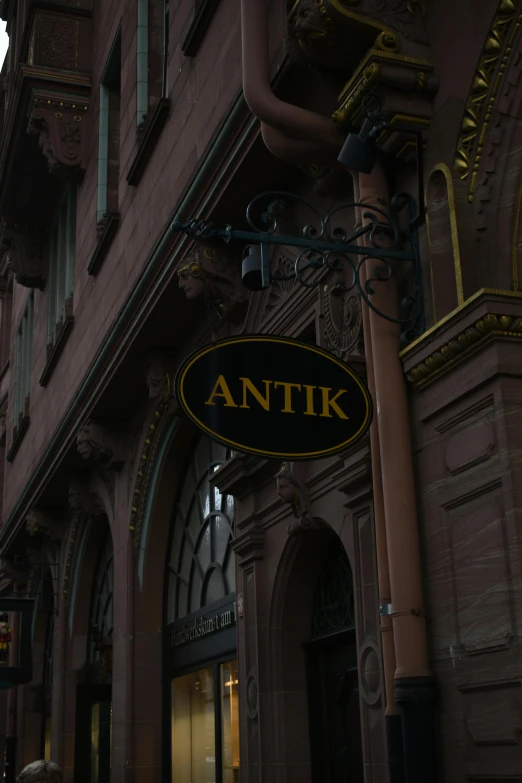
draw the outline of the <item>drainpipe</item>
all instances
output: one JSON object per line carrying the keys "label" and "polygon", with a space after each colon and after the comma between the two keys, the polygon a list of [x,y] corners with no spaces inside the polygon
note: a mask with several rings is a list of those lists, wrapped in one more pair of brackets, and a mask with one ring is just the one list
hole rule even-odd
{"label": "drainpipe", "polygon": [[[377,415],[383,498],[384,502],[389,574],[392,604],[391,609],[396,660],[395,683],[395,699],[401,706],[405,768],[407,783],[436,783],[436,762],[434,712],[435,682],[430,668],[426,622],[423,604],[421,563],[407,395],[403,370],[399,356],[400,325],[387,320],[369,308],[369,316],[375,389],[374,394]],[[359,200],[361,204],[376,205],[389,195],[383,167],[377,163],[371,175],[359,174]],[[396,279],[392,276],[388,281],[376,283],[372,300],[381,311],[398,318],[399,311]],[[368,277],[376,277],[381,261],[370,259],[366,262]]]}
{"label": "drainpipe", "polygon": [[136,94],[136,112],[137,110],[136,122],[138,129],[143,123],[148,111],[148,4],[149,0],[138,0],[137,7],[137,53],[136,57],[137,71]]}
{"label": "drainpipe", "polygon": [[[395,698],[394,677],[396,666],[395,646],[391,610],[391,592],[383,490],[378,417],[374,417],[370,431],[372,467],[373,500],[379,599],[380,626],[386,703],[385,710],[386,737],[389,778],[390,783],[404,783],[404,770],[401,714]],[[369,309],[365,302],[361,299],[368,387],[374,401],[376,396],[373,348],[371,334]],[[359,182],[356,174],[354,178],[354,201],[360,203]],[[356,208],[356,229],[362,226],[362,209]],[[365,263],[360,268],[361,283],[364,287],[367,278]]]}
{"label": "drainpipe", "polygon": [[[433,708],[434,680],[430,671],[425,618],[423,607],[420,555],[407,400],[403,371],[399,358],[399,326],[369,310],[369,333],[373,356],[374,392],[379,440],[375,455],[380,457],[382,487],[388,554],[388,564],[392,603],[391,612],[397,667],[395,673],[396,701],[401,703],[407,783],[430,783],[435,780]],[[282,101],[275,96],[271,88],[268,48],[268,0],[242,0],[243,85],[246,102],[259,119],[290,137],[294,136],[339,150],[344,141],[330,120]],[[371,176],[360,175],[358,179],[360,203],[378,204],[388,190],[382,167],[376,166]],[[396,280],[392,279],[376,288],[375,303],[384,313],[397,304]],[[368,261],[368,272],[372,277],[378,262]],[[382,537],[380,559],[384,556]],[[381,587],[385,593],[386,574]],[[379,525],[382,532],[382,516]]]}

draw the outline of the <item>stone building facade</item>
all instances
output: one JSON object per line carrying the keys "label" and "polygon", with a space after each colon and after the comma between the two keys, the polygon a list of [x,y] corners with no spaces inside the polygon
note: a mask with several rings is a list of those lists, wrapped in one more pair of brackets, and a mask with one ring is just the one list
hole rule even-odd
{"label": "stone building facade", "polygon": [[[487,783],[522,780],[522,711],[520,482],[522,306],[520,275],[522,3],[517,0],[381,0],[176,0],[0,0],[11,44],[0,76],[0,368],[1,598],[13,595],[34,597],[32,632],[33,680],[0,694],[6,782],[29,761],[46,756],[63,766],[66,782],[285,783],[316,781]],[[319,346],[351,365],[367,382],[376,406],[370,433],[336,457],[298,464],[244,454],[212,441],[189,422],[174,395],[175,370],[192,351],[216,339],[241,334],[277,334]],[[394,211],[393,193],[413,194],[408,203],[418,210],[420,288],[410,269],[392,265],[391,277],[372,258],[363,265],[359,289],[324,266],[304,285],[290,273],[300,261],[289,244],[271,249],[272,285],[253,294],[240,281],[244,245],[191,238],[172,225],[198,218],[244,230],[248,202],[265,190],[293,193],[323,215],[346,202],[338,226],[364,246],[369,213]],[[374,100],[388,124],[379,131],[377,161],[369,174],[348,171],[336,162],[348,132],[358,133]],[[396,323],[402,301],[413,292],[424,305],[413,335]],[[285,233],[299,233],[308,220],[301,202],[282,211]],[[421,178],[410,128],[422,132]],[[11,659],[16,663],[18,623],[12,616]],[[407,241],[403,210],[397,242]]]}

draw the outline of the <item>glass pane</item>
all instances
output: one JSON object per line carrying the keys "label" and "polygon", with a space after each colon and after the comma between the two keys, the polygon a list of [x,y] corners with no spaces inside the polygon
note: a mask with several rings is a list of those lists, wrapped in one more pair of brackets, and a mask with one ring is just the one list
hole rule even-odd
{"label": "glass pane", "polygon": [[223,770],[223,783],[238,783],[240,779],[240,760],[238,706],[238,668],[236,660],[221,665],[221,700],[222,722],[222,748]]}
{"label": "glass pane", "polygon": [[172,783],[216,783],[215,753],[215,715],[214,692],[214,675],[213,668],[206,668],[172,680],[172,702],[171,725],[172,751]]}
{"label": "glass pane", "polygon": [[225,591],[221,571],[216,568],[211,571],[206,584],[205,594],[203,600],[204,605],[207,606],[224,597]]}
{"label": "glass pane", "polygon": [[92,707],[91,716],[91,783],[97,783],[99,775],[99,753],[100,705],[95,703]]}
{"label": "glass pane", "polygon": [[44,759],[50,762],[51,758],[51,717],[47,717],[45,721],[45,728],[44,751]]}
{"label": "glass pane", "polygon": [[208,568],[211,559],[210,544],[210,522],[209,522],[202,533],[197,554],[201,566],[204,572]]}
{"label": "glass pane", "polygon": [[231,534],[230,527],[227,519],[223,515],[219,515],[214,518],[214,534],[215,560],[219,563],[223,563],[225,559],[227,548]]}

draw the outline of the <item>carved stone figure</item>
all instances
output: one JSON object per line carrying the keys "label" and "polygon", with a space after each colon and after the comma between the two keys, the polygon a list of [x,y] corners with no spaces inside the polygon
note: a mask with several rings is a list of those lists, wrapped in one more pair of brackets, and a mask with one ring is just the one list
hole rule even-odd
{"label": "carved stone figure", "polygon": [[151,350],[146,356],[144,369],[145,369],[146,380],[149,391],[149,398],[167,400],[171,394],[172,390],[172,376],[173,358],[171,353],[157,350]]}
{"label": "carved stone figure", "polygon": [[196,243],[184,259],[178,270],[179,286],[189,300],[204,296],[210,313],[214,314],[220,321],[226,317],[233,318],[239,309],[243,309],[246,304],[245,294],[241,282],[239,262],[235,261],[225,250],[207,243]]}
{"label": "carved stone figure", "polygon": [[46,274],[45,265],[45,259],[47,244],[47,232],[42,226],[4,220],[2,226],[0,244],[0,249],[6,253],[8,263],[13,272],[17,283],[25,287],[44,289]]}
{"label": "carved stone figure", "polygon": [[291,505],[295,521],[289,525],[287,531],[289,536],[300,534],[313,530],[321,529],[324,525],[323,521],[310,515],[310,506],[308,492],[302,474],[303,466],[295,463],[283,462],[280,469],[276,475],[278,495],[282,502]]}
{"label": "carved stone figure", "polygon": [[117,452],[117,439],[106,423],[102,423],[93,419],[88,419],[78,432],[77,439],[77,449],[81,456],[86,460],[95,463],[100,467],[104,467],[114,470],[118,469],[123,464],[123,460]]}
{"label": "carved stone figure", "polygon": [[40,510],[35,509],[28,515],[25,520],[27,531],[31,537],[41,535],[56,539],[60,538],[62,533],[61,527],[58,522],[52,519],[46,514]]}

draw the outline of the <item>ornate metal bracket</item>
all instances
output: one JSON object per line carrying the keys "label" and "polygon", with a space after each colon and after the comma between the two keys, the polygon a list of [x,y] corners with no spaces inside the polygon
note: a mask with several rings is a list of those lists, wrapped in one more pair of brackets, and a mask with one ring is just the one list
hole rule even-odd
{"label": "ornate metal bracket", "polygon": [[[330,275],[337,273],[335,288],[340,294],[357,290],[368,306],[382,317],[402,326],[401,343],[406,344],[423,332],[425,320],[418,235],[418,226],[422,219],[413,196],[401,192],[392,199],[390,215],[378,207],[352,202],[336,206],[324,216],[304,198],[290,193],[270,191],[256,196],[247,207],[246,219],[251,231],[234,230],[229,224],[220,230],[207,220],[193,219],[185,223],[174,222],[171,227],[173,231],[181,231],[193,238],[203,240],[221,239],[226,242],[239,241],[253,244],[260,268],[260,289],[268,287],[273,281],[295,278],[298,283],[307,287],[314,287],[325,282]],[[390,279],[394,275],[408,283],[401,302],[401,312],[396,316],[385,312],[372,301],[377,285]],[[283,245],[297,248],[298,252],[293,271],[287,275],[269,273],[269,249],[271,245]],[[305,209],[313,217],[303,228],[300,237],[280,231],[281,220],[287,217],[291,206],[296,206],[301,214]],[[353,234],[346,231],[341,224],[353,220],[356,211],[360,211],[361,225]],[[412,275],[407,277],[404,267],[411,264]]]}

